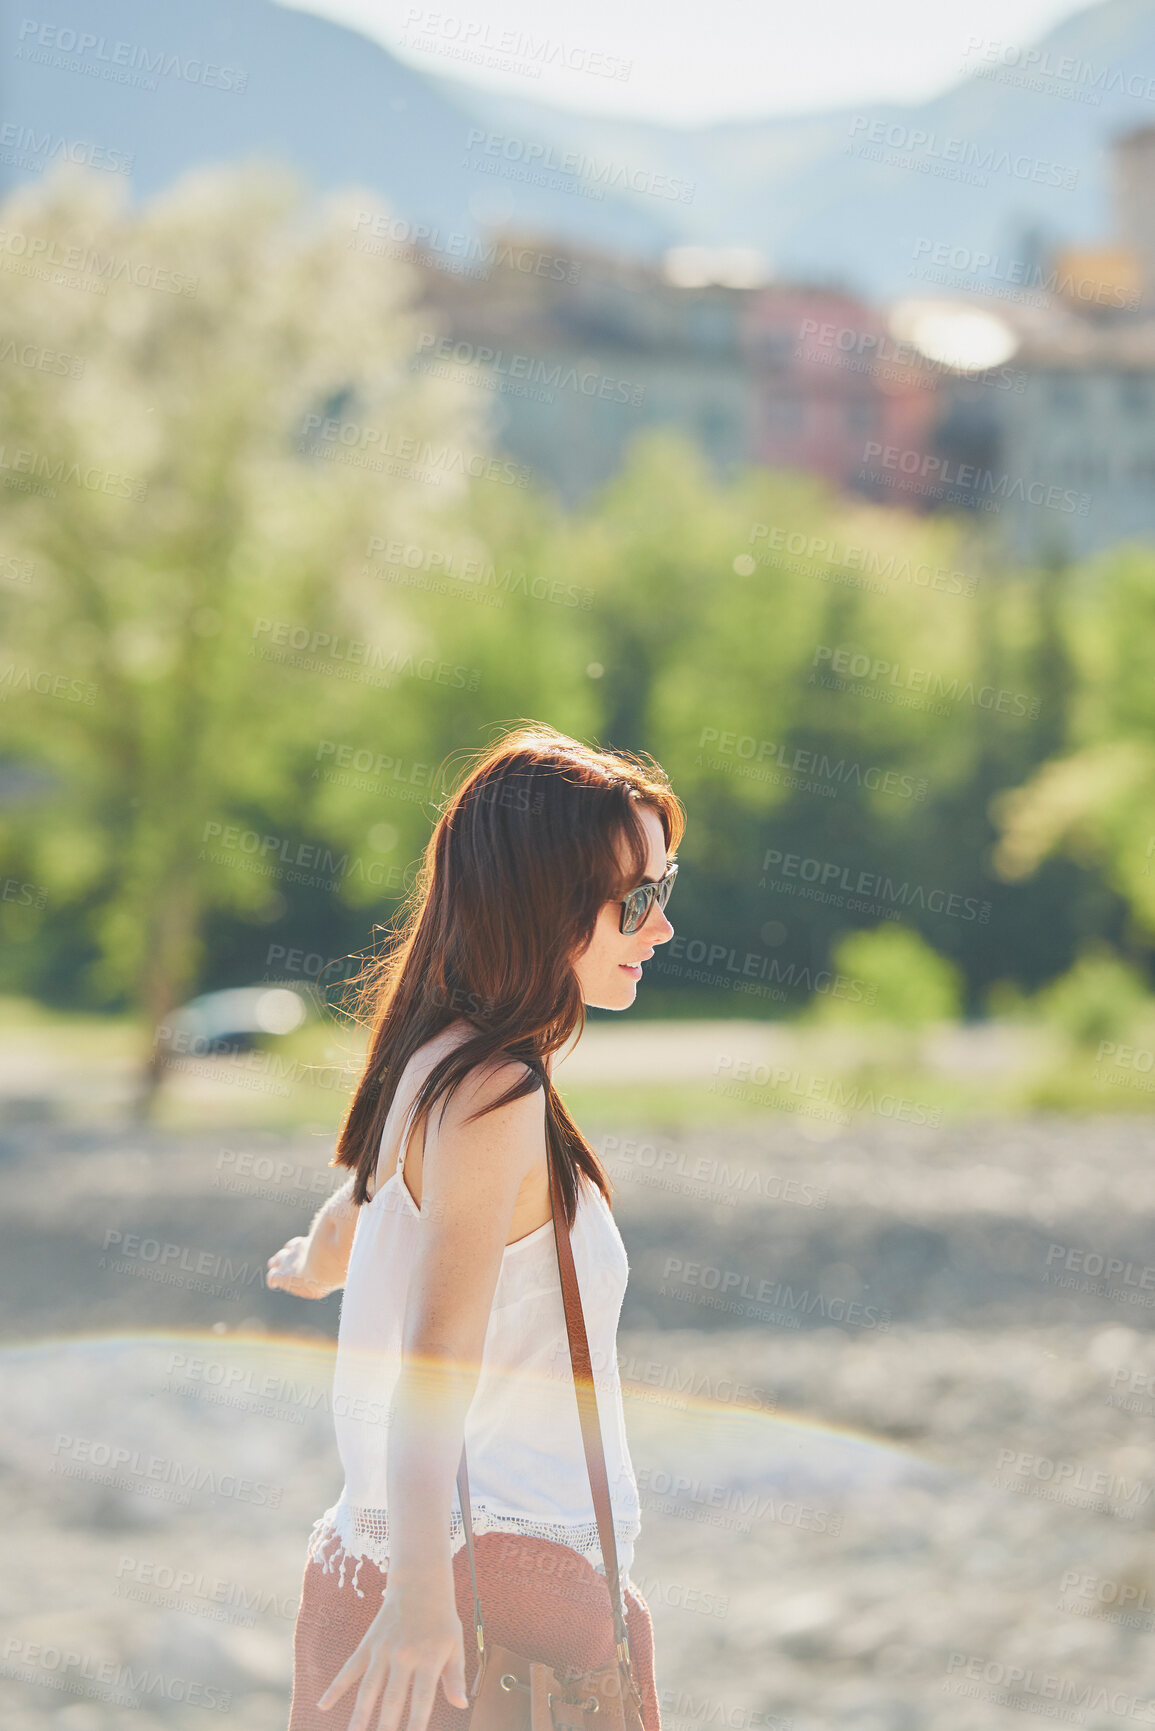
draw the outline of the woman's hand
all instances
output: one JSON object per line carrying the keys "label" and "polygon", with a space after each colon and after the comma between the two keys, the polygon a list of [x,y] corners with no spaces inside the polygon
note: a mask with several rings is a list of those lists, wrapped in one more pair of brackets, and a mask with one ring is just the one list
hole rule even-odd
{"label": "woman's hand", "polygon": [[309,1271],[310,1238],[297,1236],[289,1240],[284,1247],[268,1259],[266,1283],[269,1288],[284,1291],[296,1296],[313,1299],[322,1299],[341,1287],[341,1280],[331,1284],[319,1279]]}
{"label": "woman's hand", "polygon": [[[452,1571],[432,1578],[423,1577],[406,1583],[387,1582],[381,1608],[362,1640],[317,1703],[323,1711],[331,1707],[360,1679],[347,1731],[384,1731],[398,1731],[410,1682],[414,1691],[404,1731],[426,1731],[439,1683],[450,1706],[467,1709],[463,1632],[456,1608]],[[379,1715],[374,1717],[377,1699],[384,1688]]]}
{"label": "woman's hand", "polygon": [[351,1178],[318,1209],[307,1236],[291,1238],[283,1248],[268,1259],[266,1282],[268,1287],[306,1298],[321,1299],[344,1286],[358,1211],[351,1198],[355,1180]]}

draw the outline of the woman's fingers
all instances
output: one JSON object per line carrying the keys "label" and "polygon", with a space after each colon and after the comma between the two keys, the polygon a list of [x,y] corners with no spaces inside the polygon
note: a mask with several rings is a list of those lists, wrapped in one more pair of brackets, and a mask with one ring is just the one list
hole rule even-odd
{"label": "woman's fingers", "polygon": [[279,1250],[269,1257],[267,1265],[271,1268],[275,1265],[280,1266],[298,1259],[300,1248],[305,1242],[300,1236],[290,1240]]}
{"label": "woman's fingers", "polygon": [[[414,1674],[412,1697],[404,1731],[426,1731],[438,1685],[438,1675],[432,1666]],[[384,1702],[378,1724],[378,1731],[394,1731],[396,1719],[386,1717],[386,1705]]]}
{"label": "woman's fingers", "polygon": [[[443,1641],[393,1644],[391,1660],[389,1637],[369,1631],[321,1696],[317,1707],[327,1711],[359,1681],[348,1724],[349,1731],[427,1731],[439,1685],[443,1685],[448,1703],[455,1708],[467,1708],[463,1639],[460,1629],[447,1658]],[[413,1691],[404,1727],[400,1724],[411,1684]]]}
{"label": "woman's fingers", "polygon": [[[412,1668],[401,1663],[387,1664],[382,1653],[380,1667],[374,1664],[366,1674],[357,1696],[347,1731],[370,1731],[370,1727],[395,1725],[403,1708]],[[388,1677],[379,1714],[374,1718],[374,1709],[387,1671]]]}
{"label": "woman's fingers", "polygon": [[459,1639],[453,1653],[443,1669],[441,1679],[442,1687],[447,1700],[452,1707],[465,1708],[470,1706],[466,1690],[464,1648],[463,1641]]}
{"label": "woman's fingers", "polygon": [[302,1238],[294,1238],[267,1260],[266,1284],[269,1288],[283,1290],[292,1295],[310,1298],[326,1296],[331,1289],[304,1275],[303,1268],[307,1241]]}
{"label": "woman's fingers", "polygon": [[356,1649],[328,1686],[318,1701],[318,1707],[323,1710],[331,1708],[362,1674],[368,1667],[371,1655],[367,1644],[363,1641]]}

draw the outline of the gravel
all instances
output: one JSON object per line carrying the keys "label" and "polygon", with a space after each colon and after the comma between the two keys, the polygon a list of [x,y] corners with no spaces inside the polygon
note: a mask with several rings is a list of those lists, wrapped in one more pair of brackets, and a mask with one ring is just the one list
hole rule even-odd
{"label": "gravel", "polygon": [[[652,1607],[665,1731],[792,1726],[798,1731],[963,1731],[1053,1717],[1099,1730],[1154,1722],[1155,1266],[1147,1121],[1115,1117],[976,1122],[945,1128],[874,1122],[835,1129],[776,1118],[717,1133],[642,1134],[589,1125],[617,1184],[617,1212],[632,1264],[619,1348],[644,1521],[633,1573]],[[1,1579],[8,1725],[98,1731],[203,1725],[208,1707],[255,1731],[286,1723],[293,1620],[310,1524],[341,1488],[326,1403],[339,1301],[311,1305],[264,1289],[264,1258],[307,1221],[335,1179],[321,1138],[82,1129],[27,1122],[0,1143],[0,1287],[7,1334],[0,1441],[0,1506],[10,1562]]]}

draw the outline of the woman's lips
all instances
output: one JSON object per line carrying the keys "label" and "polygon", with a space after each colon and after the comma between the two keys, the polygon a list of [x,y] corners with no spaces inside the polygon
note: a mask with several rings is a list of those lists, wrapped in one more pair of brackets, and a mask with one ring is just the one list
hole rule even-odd
{"label": "woman's lips", "polygon": [[[634,980],[639,980],[643,977],[642,962],[632,963],[619,964],[620,968],[628,973]],[[651,959],[648,957],[643,960]]]}

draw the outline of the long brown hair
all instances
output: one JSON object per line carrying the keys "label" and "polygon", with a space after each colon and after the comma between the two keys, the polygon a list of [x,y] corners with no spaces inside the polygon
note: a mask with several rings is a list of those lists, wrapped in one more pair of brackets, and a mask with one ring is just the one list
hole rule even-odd
{"label": "long brown hair", "polygon": [[[415,1122],[442,1096],[445,1104],[472,1068],[499,1054],[523,1062],[530,1070],[485,1110],[494,1110],[543,1087],[546,1095],[547,1148],[569,1225],[576,1214],[579,1170],[610,1200],[610,1179],[552,1084],[544,1061],[585,1024],[585,1009],[572,963],[590,941],[602,905],[625,894],[646,871],[647,845],[638,807],[649,805],[661,819],[668,854],[675,853],[687,820],[662,768],[648,754],[596,749],[538,722],[521,721],[477,755],[442,809],[393,937],[359,980],[372,1025],[364,1069],[343,1122],[332,1164],[356,1169],[355,1203],[364,1204],[395,1090],[411,1056],[450,1023],[463,1018],[475,1031],[433,1067],[419,1092]],[[633,874],[623,877],[615,849],[622,844]]]}

